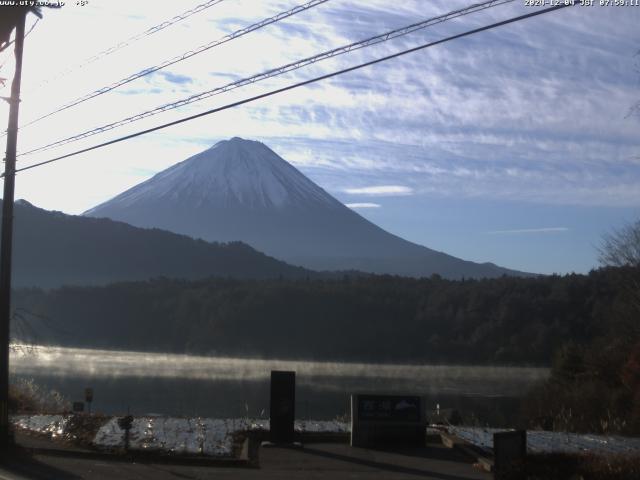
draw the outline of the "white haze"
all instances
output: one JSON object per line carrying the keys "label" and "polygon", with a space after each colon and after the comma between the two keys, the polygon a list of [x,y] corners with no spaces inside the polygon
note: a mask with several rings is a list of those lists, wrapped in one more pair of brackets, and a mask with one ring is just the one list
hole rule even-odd
{"label": "white haze", "polygon": [[524,388],[548,377],[548,369],[533,367],[424,365],[404,365],[305,361],[198,356],[192,355],[37,346],[24,348],[14,344],[11,356],[10,368],[12,374],[24,376],[45,374],[52,377],[132,378],[136,377],[173,379],[235,381],[267,381],[271,370],[292,370],[297,372],[297,383],[331,390],[344,382],[367,385],[368,383],[387,384],[390,391],[410,385],[413,390],[474,394],[489,396],[514,395],[522,394]]}

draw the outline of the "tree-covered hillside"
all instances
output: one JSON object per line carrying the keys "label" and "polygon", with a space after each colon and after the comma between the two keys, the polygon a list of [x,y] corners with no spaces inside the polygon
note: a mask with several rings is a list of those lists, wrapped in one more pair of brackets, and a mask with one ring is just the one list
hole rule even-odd
{"label": "tree-covered hillside", "polygon": [[315,274],[267,256],[240,242],[222,243],[211,243],[157,229],[144,229],[106,219],[89,218],[48,211],[33,206],[20,200],[15,207],[13,286],[33,286],[49,288],[68,284],[77,285],[101,285],[117,281],[144,280],[159,276],[189,279],[200,279],[212,276],[242,278],[256,278],[301,277]]}
{"label": "tree-covered hillside", "polygon": [[37,328],[40,337],[34,341],[106,348],[276,357],[410,362],[439,362],[497,364],[549,364],[558,348],[569,341],[578,344],[587,343],[615,328],[616,309],[625,303],[626,285],[631,274],[639,278],[638,269],[607,268],[580,275],[457,281],[450,281],[435,277],[420,280],[385,276],[331,280],[246,280],[214,279],[192,282],[162,279],[143,282],[113,284],[105,287],[65,287],[47,292],[37,289],[22,289],[14,292],[14,304],[26,319],[47,324]]}

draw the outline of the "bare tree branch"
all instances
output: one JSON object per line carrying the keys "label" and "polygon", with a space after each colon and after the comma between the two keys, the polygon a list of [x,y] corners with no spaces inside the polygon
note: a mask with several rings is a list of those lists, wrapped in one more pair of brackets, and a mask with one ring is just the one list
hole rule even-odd
{"label": "bare tree branch", "polygon": [[640,220],[637,221],[612,232],[604,235],[602,245],[598,248],[599,256],[599,262],[604,266],[615,266],[619,267],[626,266],[640,267]]}

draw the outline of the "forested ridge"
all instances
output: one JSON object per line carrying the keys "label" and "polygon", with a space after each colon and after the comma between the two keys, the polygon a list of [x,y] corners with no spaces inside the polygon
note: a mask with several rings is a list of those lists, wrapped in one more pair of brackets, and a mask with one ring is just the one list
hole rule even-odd
{"label": "forested ridge", "polygon": [[194,280],[213,276],[224,277],[265,279],[281,277],[296,278],[325,275],[290,265],[262,253],[241,242],[217,243],[200,240],[162,230],[138,228],[104,218],[90,218],[49,211],[35,207],[24,201],[17,201],[15,207],[15,221],[12,284],[17,287],[32,286],[51,288],[63,285],[103,285],[118,281],[141,281],[154,277],[162,276]]}
{"label": "forested ridge", "polygon": [[258,280],[212,279],[191,282],[161,278],[142,282],[117,283],[102,287],[64,287],[48,291],[37,289],[19,289],[14,292],[14,303],[22,322],[38,324],[38,328],[22,329],[24,340],[73,346],[269,357],[391,362],[424,362],[470,364],[516,364],[549,365],[558,349],[569,342],[578,345],[587,344],[617,328],[618,309],[625,304],[630,275],[638,279],[638,268],[601,268],[586,275],[544,276],[532,278],[503,277],[498,279],[453,281],[440,278],[415,279],[389,276],[348,276],[335,280],[300,279]]}

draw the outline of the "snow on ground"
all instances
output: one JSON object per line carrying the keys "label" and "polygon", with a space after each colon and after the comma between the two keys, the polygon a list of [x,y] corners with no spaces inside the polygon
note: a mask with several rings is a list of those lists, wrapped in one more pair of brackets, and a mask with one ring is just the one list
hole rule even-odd
{"label": "snow on ground", "polygon": [[[130,432],[130,449],[137,450],[168,452],[176,454],[200,454],[210,456],[229,456],[233,454],[233,444],[234,434],[242,431],[269,430],[269,420],[244,418],[226,419],[165,417],[159,416],[143,416],[134,418]],[[527,431],[528,450],[535,453],[546,452],[560,452],[577,453],[587,451],[605,453],[636,453],[640,451],[640,437],[628,437],[541,431]],[[64,435],[71,416],[55,415],[21,415],[11,417],[16,428],[50,435],[54,437]],[[120,448],[124,446],[124,432],[118,425],[118,417],[112,417],[98,430],[93,443],[97,448]],[[489,449],[493,448],[493,433],[505,430],[501,429],[449,426],[449,432],[479,447]],[[351,429],[348,423],[336,421],[307,421],[295,421],[295,430],[299,432],[328,433],[347,433]]]}
{"label": "snow on ground", "polygon": [[[269,430],[269,420],[262,420],[243,418],[216,419],[210,418],[138,417],[133,420],[129,440],[129,447],[133,450],[156,450],[182,454],[227,455],[231,455],[233,447],[233,433],[251,430]],[[96,433],[95,445],[102,447],[120,447],[124,445],[124,432],[118,427],[118,418],[112,418]],[[295,430],[299,432],[330,433],[339,433],[348,432],[349,427],[346,423],[335,421],[306,421],[295,421]]]}
{"label": "snow on ground", "polygon": [[[186,418],[152,416],[134,417],[130,432],[129,449],[135,450],[167,452],[186,455],[201,454],[209,456],[231,456],[233,452],[233,437],[236,432],[269,429],[269,420],[241,418],[232,419]],[[18,428],[56,436],[64,434],[69,417],[60,415],[35,415],[33,416],[17,416],[12,418],[14,425]],[[120,448],[124,446],[124,431],[118,426],[118,417],[112,417],[98,431],[93,442],[97,448]],[[349,428],[347,423],[335,421],[295,421],[295,430],[299,432],[330,433],[348,432]]]}
{"label": "snow on ground", "polygon": [[[601,435],[528,430],[527,435],[527,443],[528,451],[534,453],[562,452],[573,453],[587,452],[602,453],[640,453],[640,437],[629,437]],[[469,427],[457,427],[449,426],[449,432],[479,447],[489,449],[493,449],[493,433],[506,430],[500,429]]]}
{"label": "snow on ground", "polygon": [[68,416],[58,415],[20,415],[11,417],[13,425],[17,428],[45,434],[49,434],[53,437],[62,435],[65,431],[69,418]]}
{"label": "snow on ground", "polygon": [[[130,432],[129,445],[130,450],[164,451],[179,454],[202,454],[212,456],[232,456],[233,440],[233,434],[238,431],[249,429],[251,425],[245,420],[239,419],[172,418],[168,417],[138,417],[133,420]],[[124,432],[118,425],[118,418],[113,418],[100,428],[93,443],[99,447],[124,447]]]}
{"label": "snow on ground", "polygon": [[[213,456],[228,456],[232,454],[234,432],[257,430],[269,430],[269,420],[243,419],[172,418],[168,417],[139,417],[134,419],[130,433],[130,450],[148,450],[165,451],[181,454],[201,454]],[[117,424],[117,418],[112,418],[98,432],[94,440],[95,445],[103,447],[120,447],[124,445],[124,433]],[[336,421],[296,421],[295,430],[301,432],[328,433],[348,432],[348,424]]]}

